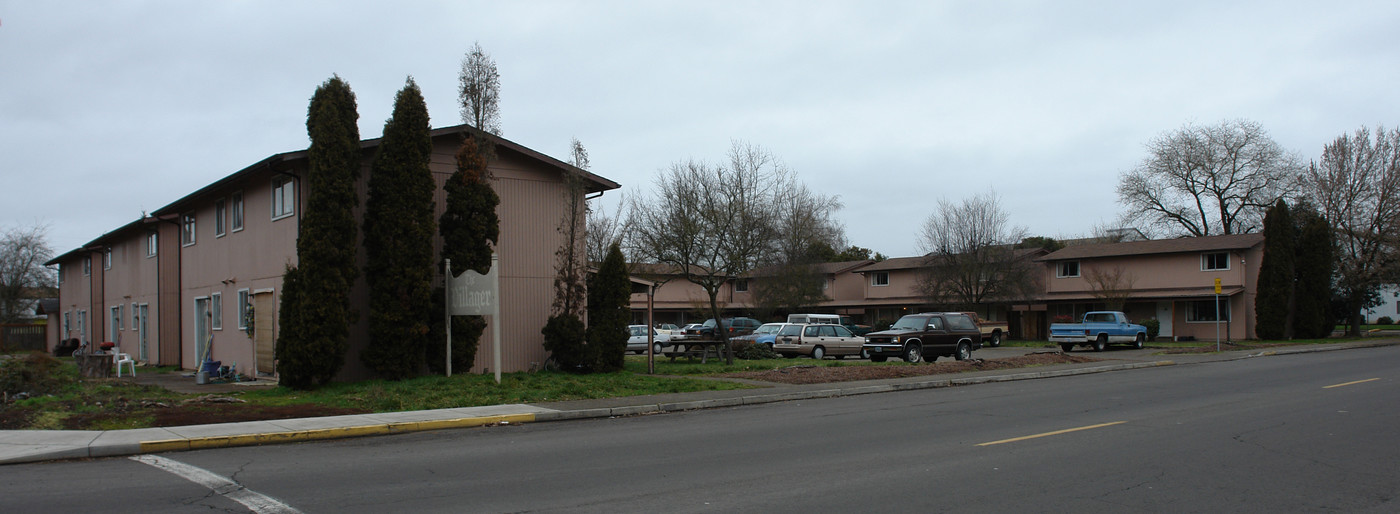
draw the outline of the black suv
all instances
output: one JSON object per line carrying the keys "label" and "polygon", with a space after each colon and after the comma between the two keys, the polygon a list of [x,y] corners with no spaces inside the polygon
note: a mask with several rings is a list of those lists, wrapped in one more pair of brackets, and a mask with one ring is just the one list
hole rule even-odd
{"label": "black suv", "polygon": [[863,349],[867,351],[872,361],[882,362],[891,357],[901,357],[907,362],[917,362],[921,360],[933,362],[940,356],[953,356],[959,361],[970,359],[972,350],[981,349],[981,333],[975,322],[965,314],[954,312],[914,314],[903,316],[887,330],[867,334]]}
{"label": "black suv", "polygon": [[[752,333],[756,329],[763,324],[756,319],[744,317],[724,318],[723,323],[730,337],[738,336]],[[715,331],[716,325],[715,319],[707,319],[700,328],[687,328],[684,332],[686,339],[702,339],[717,338]]]}

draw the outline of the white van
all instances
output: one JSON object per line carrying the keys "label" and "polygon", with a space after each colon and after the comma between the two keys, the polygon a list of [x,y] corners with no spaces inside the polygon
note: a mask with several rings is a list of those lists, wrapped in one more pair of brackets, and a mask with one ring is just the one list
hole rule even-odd
{"label": "white van", "polygon": [[789,314],[787,321],[788,323],[809,324],[841,324],[841,316],[834,314]]}

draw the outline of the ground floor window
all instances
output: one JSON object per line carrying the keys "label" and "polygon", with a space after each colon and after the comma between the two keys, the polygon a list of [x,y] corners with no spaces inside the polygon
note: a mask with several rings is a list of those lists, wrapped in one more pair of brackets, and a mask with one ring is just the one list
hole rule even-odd
{"label": "ground floor window", "polygon": [[[1217,307],[1215,298],[1206,300],[1187,301],[1186,321],[1191,322],[1213,322],[1217,321]],[[1218,309],[1219,315],[1219,321],[1230,321],[1230,306],[1228,297],[1222,297],[1218,299],[1219,303]]]}

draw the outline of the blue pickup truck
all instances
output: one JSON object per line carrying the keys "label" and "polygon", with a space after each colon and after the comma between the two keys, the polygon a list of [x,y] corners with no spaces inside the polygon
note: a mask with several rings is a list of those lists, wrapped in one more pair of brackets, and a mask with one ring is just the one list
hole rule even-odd
{"label": "blue pickup truck", "polygon": [[1096,351],[1103,351],[1108,344],[1132,344],[1136,348],[1142,348],[1146,339],[1147,329],[1142,325],[1131,323],[1123,312],[1115,311],[1099,311],[1085,313],[1082,323],[1056,323],[1050,325],[1050,341],[1059,344],[1063,351],[1069,353],[1076,345],[1091,346]]}

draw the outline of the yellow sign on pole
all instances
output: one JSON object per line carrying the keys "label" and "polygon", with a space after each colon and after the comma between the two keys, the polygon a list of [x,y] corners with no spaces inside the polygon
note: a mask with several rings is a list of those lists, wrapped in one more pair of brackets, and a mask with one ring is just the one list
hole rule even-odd
{"label": "yellow sign on pole", "polygon": [[1214,278],[1214,293],[1218,295],[1222,293],[1221,278]]}

